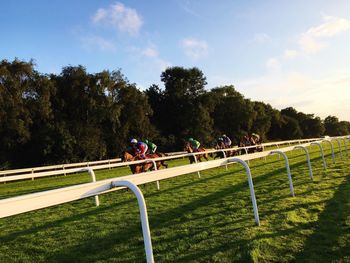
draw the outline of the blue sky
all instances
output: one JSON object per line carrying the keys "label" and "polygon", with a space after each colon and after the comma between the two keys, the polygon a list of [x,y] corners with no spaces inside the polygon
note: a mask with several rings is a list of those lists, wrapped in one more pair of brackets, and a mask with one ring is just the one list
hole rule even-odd
{"label": "blue sky", "polygon": [[89,72],[98,72],[105,69],[112,70],[120,68],[129,81],[137,84],[142,90],[153,84],[163,85],[160,81],[160,73],[169,66],[197,67],[202,70],[208,81],[207,89],[222,85],[232,84],[247,98],[266,102],[279,109],[291,106],[306,113],[314,113],[322,118],[331,115],[337,115],[342,120],[350,120],[350,1],[345,0],[271,1],[221,1],[197,0],[109,1],[105,0],[95,1],[54,0],[50,1],[24,1],[13,0],[1,2],[0,23],[0,59],[35,59],[38,71],[45,73],[60,73],[62,66],[83,64]]}

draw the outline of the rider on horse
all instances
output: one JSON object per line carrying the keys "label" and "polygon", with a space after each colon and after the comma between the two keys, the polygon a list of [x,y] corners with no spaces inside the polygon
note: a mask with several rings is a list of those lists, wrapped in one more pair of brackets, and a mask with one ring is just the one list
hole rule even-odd
{"label": "rider on horse", "polygon": [[253,145],[254,144],[260,144],[261,143],[260,140],[260,136],[258,134],[254,133],[252,133],[251,136],[251,141],[254,141]]}
{"label": "rider on horse", "polygon": [[230,138],[224,134],[222,137],[223,139],[224,145],[225,143],[225,148],[230,148],[232,143],[232,142]]}
{"label": "rider on horse", "polygon": [[145,144],[147,144],[149,152],[149,153],[153,154],[155,153],[157,149],[157,145],[147,139],[144,140]]}
{"label": "rider on horse", "polygon": [[138,142],[136,139],[132,139],[130,142],[135,152],[136,156],[140,159],[146,159],[146,153],[148,149],[148,147],[146,143],[142,142]]}
{"label": "rider on horse", "polygon": [[198,150],[200,146],[200,142],[192,138],[189,138],[188,141],[190,143],[191,147],[193,150],[193,152],[198,152]]}
{"label": "rider on horse", "polygon": [[215,147],[217,149],[224,149],[225,147],[224,141],[222,137],[220,137],[217,139],[217,143]]}

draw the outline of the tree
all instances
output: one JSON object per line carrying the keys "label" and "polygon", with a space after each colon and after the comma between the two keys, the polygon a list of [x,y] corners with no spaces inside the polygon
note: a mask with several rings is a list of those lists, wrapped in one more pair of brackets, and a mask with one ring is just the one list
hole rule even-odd
{"label": "tree", "polygon": [[243,95],[236,91],[233,86],[225,86],[221,87],[215,88],[208,93],[207,98],[208,108],[211,109],[211,117],[213,118],[216,136],[220,136],[224,133],[232,138],[237,141],[244,135],[245,135],[251,130],[255,114],[253,107],[253,105],[250,100],[244,99]]}
{"label": "tree", "polygon": [[[6,167],[16,163],[18,168],[26,164],[25,156],[17,154],[23,151],[24,146],[31,138],[31,127],[33,124],[33,118],[45,118],[45,115],[49,114],[49,109],[46,108],[45,101],[45,88],[36,86],[36,82],[42,80],[41,76],[34,70],[34,61],[26,62],[15,59],[12,63],[5,60],[0,61],[0,146],[0,165]],[[33,116],[30,109],[36,110],[36,116]],[[33,108],[34,102],[39,108]]]}
{"label": "tree", "polygon": [[253,106],[255,113],[255,117],[252,123],[252,125],[251,132],[258,133],[261,137],[262,140],[265,140],[267,135],[271,127],[272,119],[272,117],[270,113],[271,109],[271,106],[266,104],[262,102],[253,102]]}
{"label": "tree", "polygon": [[[196,68],[185,69],[181,67],[173,67],[165,70],[161,75],[161,79],[164,83],[165,89],[162,93],[158,92],[162,105],[160,108],[164,112],[155,114],[162,116],[162,130],[166,136],[174,135],[179,141],[190,136],[198,136],[198,139],[204,142],[210,138],[211,126],[211,122],[207,110],[201,100],[202,96],[206,93],[204,87],[206,84],[206,79],[201,71]],[[154,89],[148,91],[149,95],[151,91],[157,91]],[[200,128],[203,130],[199,132]]]}
{"label": "tree", "polygon": [[291,117],[284,115],[282,115],[282,125],[280,131],[280,138],[284,140],[291,139],[297,139],[302,138],[303,134],[298,121],[295,119]]}
{"label": "tree", "polygon": [[341,135],[349,135],[350,133],[350,122],[346,121],[341,121],[339,122],[340,130]]}
{"label": "tree", "polygon": [[318,117],[314,117],[313,114],[309,114],[304,120],[301,124],[302,129],[303,131],[304,137],[309,137],[307,138],[316,137],[320,137],[324,134],[325,130],[325,128],[320,118]]}
{"label": "tree", "polygon": [[339,124],[339,120],[337,117],[333,116],[327,116],[324,121],[325,130],[326,134],[330,136],[336,136],[341,135],[340,125]]}

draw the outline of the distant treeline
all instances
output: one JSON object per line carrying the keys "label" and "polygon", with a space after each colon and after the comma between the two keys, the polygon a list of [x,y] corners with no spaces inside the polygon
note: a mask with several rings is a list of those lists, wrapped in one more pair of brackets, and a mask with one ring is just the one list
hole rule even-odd
{"label": "distant treeline", "polygon": [[305,114],[289,107],[280,111],[262,102],[251,101],[235,90],[234,86],[215,87],[210,90],[205,89],[207,79],[198,68],[171,67],[161,73],[161,80],[164,84],[164,88],[153,85],[143,92],[123,76],[120,70],[89,74],[83,66],[66,66],[60,74],[41,74],[35,70],[33,62],[2,60],[0,64],[0,168],[4,169],[21,167],[94,160],[117,157],[127,146],[131,138],[143,139],[147,138],[156,143],[160,151],[172,151],[181,150],[185,139],[192,137],[200,141],[203,145],[212,146],[216,139],[224,133],[231,137],[236,144],[243,135],[254,132],[260,134],[263,140],[272,140],[317,137],[326,134],[331,136],[350,134],[350,122],[340,121],[334,116],[328,116],[324,121],[312,114]]}

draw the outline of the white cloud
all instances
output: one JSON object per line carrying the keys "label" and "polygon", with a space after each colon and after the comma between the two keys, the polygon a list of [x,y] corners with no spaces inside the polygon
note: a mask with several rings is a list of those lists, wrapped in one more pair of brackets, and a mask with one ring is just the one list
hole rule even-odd
{"label": "white cloud", "polygon": [[178,2],[181,8],[186,12],[192,16],[200,19],[203,19],[203,17],[192,8],[192,7],[190,6],[194,4],[187,0],[183,1],[180,1]]}
{"label": "white cloud", "polygon": [[279,72],[281,70],[281,66],[279,60],[275,58],[269,58],[266,63],[266,65],[267,69],[271,72]]}
{"label": "white cloud", "polygon": [[350,29],[350,21],[346,19],[342,18],[335,17],[329,16],[324,16],[323,19],[325,22],[322,24],[316,27],[312,27],[305,33],[308,35],[314,37],[331,37],[336,35],[342,32]]}
{"label": "white cloud", "polygon": [[89,51],[91,51],[97,49],[101,51],[106,51],[115,52],[117,49],[115,44],[114,43],[99,36],[89,36],[87,37],[83,37],[82,36],[81,41],[83,48]]}
{"label": "white cloud", "polygon": [[144,49],[141,52],[141,54],[147,57],[154,58],[158,57],[159,56],[158,52],[155,48],[151,47],[148,47]]}
{"label": "white cloud", "polygon": [[125,6],[124,4],[117,2],[106,9],[104,8],[99,8],[93,16],[92,18],[92,22],[97,25],[101,24],[106,26],[110,26],[122,32],[126,32],[132,35],[137,35],[143,23],[142,18],[137,12],[136,10]]}
{"label": "white cloud", "polygon": [[171,66],[171,63],[165,60],[160,57],[159,53],[154,45],[151,45],[151,46],[143,48],[133,47],[128,48],[128,50],[131,54],[132,56],[139,65],[144,65],[148,67],[148,69],[152,68],[156,68],[157,71],[164,71],[166,68]]}
{"label": "white cloud", "polygon": [[298,51],[289,49],[285,50],[284,54],[284,58],[288,59],[292,59],[296,57],[298,55]]}
{"label": "white cloud", "polygon": [[93,23],[99,23],[100,21],[105,19],[108,15],[108,14],[107,10],[103,9],[104,8],[99,8],[95,14],[92,18]]}
{"label": "white cloud", "polygon": [[253,42],[255,43],[262,44],[267,43],[272,41],[272,39],[268,34],[264,33],[256,33],[254,36]]}
{"label": "white cloud", "polygon": [[333,37],[341,33],[350,29],[350,20],[342,18],[327,16],[323,17],[324,22],[320,26],[312,27],[305,32],[301,34],[298,40],[299,45],[301,50],[307,54],[313,54],[317,53],[328,46],[324,39]]}
{"label": "white cloud", "polygon": [[306,53],[307,54],[314,54],[318,52],[322,49],[328,46],[327,45],[327,44],[323,42],[322,42],[315,38],[307,34],[304,34],[299,38],[298,43],[302,51]]}
{"label": "white cloud", "polygon": [[208,46],[207,42],[202,40],[198,40],[194,38],[186,38],[181,41],[181,45],[184,50],[185,54],[192,59],[196,60],[207,56],[208,54]]}

